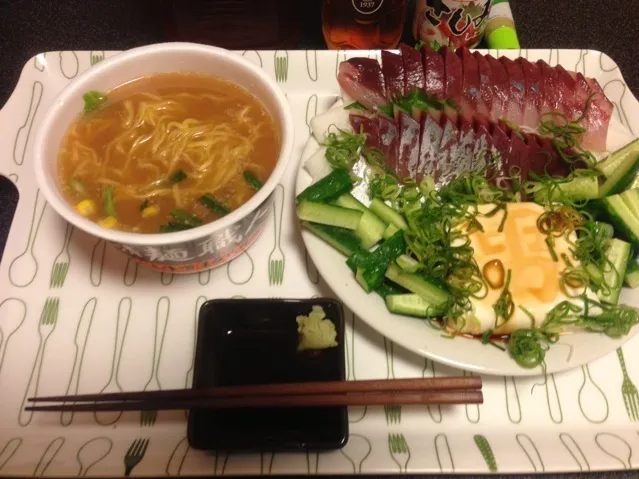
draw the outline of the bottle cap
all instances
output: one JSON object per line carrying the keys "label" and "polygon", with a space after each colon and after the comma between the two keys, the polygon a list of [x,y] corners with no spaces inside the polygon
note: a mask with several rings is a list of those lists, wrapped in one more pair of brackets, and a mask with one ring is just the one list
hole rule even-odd
{"label": "bottle cap", "polygon": [[494,49],[519,49],[520,46],[516,30],[508,26],[502,26],[486,35],[486,42],[489,48]]}

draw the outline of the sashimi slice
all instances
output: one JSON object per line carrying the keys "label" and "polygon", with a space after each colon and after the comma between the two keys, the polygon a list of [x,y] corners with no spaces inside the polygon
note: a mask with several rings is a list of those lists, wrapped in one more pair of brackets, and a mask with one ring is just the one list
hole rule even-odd
{"label": "sashimi slice", "polygon": [[443,54],[445,70],[445,98],[453,101],[457,105],[459,106],[461,102],[462,88],[462,63],[458,56],[454,54],[450,48],[443,48],[444,53]]}
{"label": "sashimi slice", "polygon": [[349,95],[368,109],[387,104],[387,97],[384,80],[381,68],[377,60],[366,58],[353,58],[340,63],[337,80],[341,88]]}
{"label": "sashimi slice", "polygon": [[471,121],[462,117],[459,121],[458,130],[458,135],[455,143],[451,148],[451,153],[450,158],[452,167],[455,171],[455,177],[465,173],[471,172],[473,168],[473,150],[476,139],[474,129]]}
{"label": "sashimi slice", "polygon": [[489,118],[488,110],[481,98],[479,74],[477,60],[467,48],[464,47],[456,51],[461,60],[462,64],[462,100],[460,113],[464,118],[469,119],[477,115],[482,118]]}
{"label": "sashimi slice", "polygon": [[520,65],[509,58],[501,57],[499,60],[504,66],[508,75],[509,88],[508,103],[508,108],[506,118],[511,122],[517,125],[521,125],[522,123],[525,104],[525,87],[523,71]]}
{"label": "sashimi slice", "polygon": [[608,134],[609,125],[613,112],[614,106],[610,100],[606,97],[597,80],[590,78],[584,78],[594,94],[592,101],[593,111],[588,111],[588,116],[583,125],[588,129],[582,141],[584,147],[597,151],[604,151],[607,147],[606,143]]}
{"label": "sashimi slice", "polygon": [[528,175],[530,179],[534,179],[533,174],[540,177],[546,176],[546,168],[554,159],[542,147],[539,141],[539,137],[537,135],[524,133],[525,142],[529,149],[528,162]]}
{"label": "sashimi slice", "polygon": [[585,101],[585,109],[583,113],[583,118],[580,123],[586,130],[582,138],[582,147],[597,151],[602,151],[606,149],[606,143],[609,124],[613,110],[613,105],[606,97],[597,81],[594,79],[584,77],[581,73],[568,72],[575,81],[578,91],[588,92]]}
{"label": "sashimi slice", "polygon": [[549,66],[544,60],[540,60],[536,63],[540,67],[541,79],[542,108],[541,111],[542,114],[550,112],[562,111],[560,91],[559,93],[558,77],[557,70]]}
{"label": "sashimi slice", "polygon": [[424,74],[424,88],[427,94],[441,100],[445,99],[445,70],[443,57],[431,47],[427,45],[423,45],[421,49],[422,55]]}
{"label": "sashimi slice", "polygon": [[493,100],[491,112],[491,117],[493,121],[506,117],[508,111],[508,107],[510,91],[509,78],[505,68],[497,59],[489,55],[485,57],[490,67],[491,76],[490,83],[492,86],[493,96]]}
{"label": "sashimi slice", "polygon": [[430,115],[423,115],[421,123],[420,146],[418,171],[416,177],[418,183],[422,180],[423,176],[430,175],[433,179],[437,179],[437,159],[443,133],[443,129],[438,120],[436,120]]}
{"label": "sashimi slice", "polygon": [[493,146],[492,140],[488,129],[485,123],[475,121],[473,125],[475,132],[475,142],[472,154],[473,161],[472,166],[472,171],[479,172],[485,169],[487,164],[488,159],[492,154],[491,150]]}
{"label": "sashimi slice", "polygon": [[550,140],[546,138],[538,137],[538,139],[541,149],[539,150],[551,160],[546,162],[545,167],[546,174],[555,177],[566,177],[570,172],[570,167],[559,155],[553,146]]}
{"label": "sashimi slice", "polygon": [[377,119],[372,119],[366,116],[354,113],[351,113],[350,118],[350,123],[353,129],[356,134],[363,133],[366,135],[365,144],[370,148],[380,149],[380,145],[379,124]]}
{"label": "sashimi slice", "polygon": [[552,145],[550,141],[542,138],[535,134],[523,133],[525,142],[529,149],[528,158],[528,175],[529,179],[534,179],[533,174],[539,177],[550,176],[557,176],[561,177],[566,176],[569,172],[569,167],[559,155]]}
{"label": "sashimi slice", "polygon": [[511,130],[509,136],[511,145],[510,152],[510,162],[509,171],[511,178],[517,178],[520,185],[528,179],[529,166],[528,161],[528,157],[529,149],[522,137],[518,132]]}
{"label": "sashimi slice", "polygon": [[497,154],[494,158],[495,162],[489,167],[488,178],[492,183],[501,188],[510,188],[509,169],[512,162],[510,158],[510,141],[506,133],[498,124],[494,123],[491,126],[491,133],[495,150]]}
{"label": "sashimi slice", "polygon": [[397,125],[394,120],[392,120],[382,115],[378,115],[380,149],[384,156],[386,165],[386,166],[394,171],[397,171],[399,150],[399,130]]}
{"label": "sashimi slice", "polygon": [[521,67],[524,75],[525,85],[525,105],[522,124],[531,128],[537,128],[542,107],[541,92],[541,71],[538,65],[523,58],[519,58],[517,61]]}
{"label": "sashimi slice", "polygon": [[399,115],[399,152],[396,173],[400,179],[408,177],[415,178],[417,174],[419,161],[420,133],[420,124],[408,114],[402,111]]}
{"label": "sashimi slice", "polygon": [[588,92],[579,91],[576,87],[576,82],[570,75],[560,64],[555,67],[557,74],[557,85],[560,104],[562,108],[561,111],[571,120],[575,120],[579,118],[583,112],[588,96]]}
{"label": "sashimi slice", "polygon": [[483,55],[478,52],[473,52],[473,55],[477,63],[481,102],[482,102],[486,110],[487,118],[495,122],[498,118],[493,116],[493,87],[491,83],[491,68],[489,62]]}
{"label": "sashimi slice", "polygon": [[387,93],[391,99],[404,96],[406,94],[405,85],[404,68],[402,58],[399,54],[396,54],[386,50],[381,51],[382,70]]}
{"label": "sashimi slice", "polygon": [[443,124],[443,132],[436,161],[437,163],[437,173],[435,181],[437,185],[447,184],[449,182],[455,177],[456,173],[454,166],[454,160],[451,156],[451,149],[454,143],[457,141],[458,133],[456,125],[447,116],[442,116]]}
{"label": "sashimi slice", "polygon": [[399,47],[404,67],[406,87],[406,92],[409,93],[415,89],[424,89],[424,71],[421,53],[416,49],[402,43]]}

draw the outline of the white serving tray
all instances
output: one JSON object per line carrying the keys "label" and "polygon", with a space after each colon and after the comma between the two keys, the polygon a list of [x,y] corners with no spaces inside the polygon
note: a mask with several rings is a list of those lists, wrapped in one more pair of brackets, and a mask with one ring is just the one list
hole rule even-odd
{"label": "white serving tray", "polygon": [[[133,475],[291,474],[406,473],[483,473],[495,470],[510,473],[628,469],[639,465],[638,411],[625,407],[625,398],[639,400],[632,381],[639,381],[639,338],[623,347],[626,369],[616,353],[570,372],[537,378],[484,378],[484,405],[452,407],[353,408],[349,411],[351,438],[344,450],[318,454],[269,454],[206,453],[188,449],[184,412],[160,412],[155,421],[138,413],[68,415],[21,412],[25,396],[99,391],[180,388],[191,382],[196,310],[205,299],[221,297],[293,297],[332,296],[305,253],[293,209],[293,188],[301,151],[309,135],[308,121],[333,103],[338,94],[335,69],[346,53],[333,51],[239,51],[276,77],[288,95],[297,123],[295,156],[277,193],[274,214],[262,237],[244,254],[227,266],[193,276],[162,275],[137,267],[115,249],[67,226],[45,203],[36,186],[32,173],[31,152],[34,128],[58,91],[72,78],[114,52],[65,51],[41,53],[27,62],[13,95],[0,112],[0,172],[14,181],[21,195],[0,269],[0,475],[117,476],[125,473],[125,457],[133,444],[149,443],[144,455],[134,468]],[[391,343],[346,311],[347,371],[349,379],[404,377],[460,374],[455,370],[427,361]],[[626,86],[616,65],[606,56],[594,51],[521,51],[522,55],[541,57],[598,78],[617,108],[618,119],[629,128],[625,109]],[[270,261],[284,259],[283,281],[268,274]],[[477,444],[488,444],[495,459],[483,455]],[[348,52],[348,56],[378,56],[378,52]]]}

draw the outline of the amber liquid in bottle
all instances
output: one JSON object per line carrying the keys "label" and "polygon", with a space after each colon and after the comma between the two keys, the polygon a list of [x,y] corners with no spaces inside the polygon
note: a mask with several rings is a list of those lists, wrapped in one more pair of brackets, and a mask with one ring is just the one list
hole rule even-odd
{"label": "amber liquid in bottle", "polygon": [[387,49],[396,47],[402,35],[406,14],[406,0],[323,0],[322,9],[322,25],[324,37],[329,49]]}

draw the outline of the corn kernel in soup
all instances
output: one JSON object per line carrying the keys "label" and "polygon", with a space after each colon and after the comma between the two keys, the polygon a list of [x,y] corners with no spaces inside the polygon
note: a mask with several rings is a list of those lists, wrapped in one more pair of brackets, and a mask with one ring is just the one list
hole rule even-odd
{"label": "corn kernel in soup", "polygon": [[185,230],[216,220],[246,203],[269,177],[278,159],[280,147],[280,133],[273,119],[258,99],[241,87],[216,77],[200,74],[170,73],[140,78],[120,86],[105,94],[90,91],[85,94],[85,111],[69,129],[62,142],[58,164],[61,187],[66,199],[84,216],[105,227],[139,233],[153,233]]}

